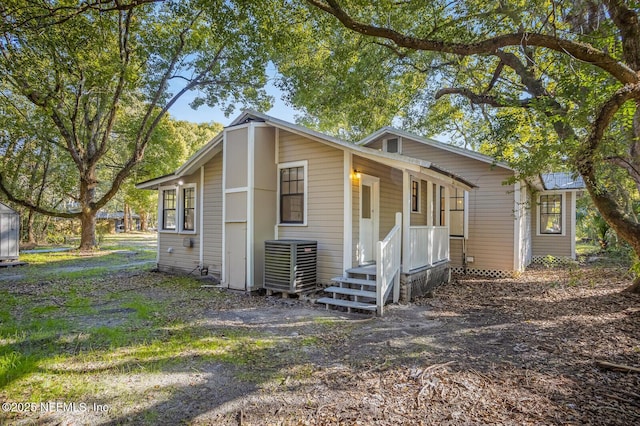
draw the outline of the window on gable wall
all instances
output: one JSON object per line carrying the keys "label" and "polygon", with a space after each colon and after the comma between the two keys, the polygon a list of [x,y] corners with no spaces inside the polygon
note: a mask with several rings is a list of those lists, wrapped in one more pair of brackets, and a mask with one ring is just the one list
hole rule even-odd
{"label": "window on gable wall", "polygon": [[540,195],[539,202],[539,230],[540,234],[562,234],[562,194],[553,194],[551,195]]}
{"label": "window on gable wall", "polygon": [[401,145],[401,140],[398,138],[391,138],[389,139],[385,139],[383,142],[383,149],[385,152],[392,153],[401,153],[402,150]]}

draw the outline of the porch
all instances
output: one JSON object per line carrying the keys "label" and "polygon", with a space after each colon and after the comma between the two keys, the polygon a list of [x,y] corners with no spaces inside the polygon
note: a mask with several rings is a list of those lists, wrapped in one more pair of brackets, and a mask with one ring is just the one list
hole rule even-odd
{"label": "porch", "polygon": [[382,317],[384,311],[384,305],[391,300],[396,304],[401,298],[408,301],[432,286],[436,286],[448,280],[449,242],[448,227],[419,226],[409,227],[409,255],[407,260],[409,271],[403,273],[402,240],[402,213],[396,213],[396,225],[385,238],[377,243],[374,262],[346,269],[344,276],[333,278],[334,284],[324,290],[332,296],[319,299],[318,303],[346,308],[349,312],[353,309],[364,311],[374,311]]}

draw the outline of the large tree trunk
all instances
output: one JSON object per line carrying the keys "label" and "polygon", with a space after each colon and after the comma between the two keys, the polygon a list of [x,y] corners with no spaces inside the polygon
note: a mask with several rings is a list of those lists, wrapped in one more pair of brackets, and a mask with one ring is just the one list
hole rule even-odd
{"label": "large tree trunk", "polygon": [[139,213],[140,217],[140,229],[142,232],[146,232],[148,229],[148,214],[144,211],[142,211]]}
{"label": "large tree trunk", "polygon": [[80,217],[81,223],[81,239],[79,249],[81,251],[91,251],[95,249],[96,245],[95,231],[96,221],[96,214],[97,212],[91,209],[83,209]]}
{"label": "large tree trunk", "polygon": [[33,210],[29,210],[28,217],[26,224],[27,239],[28,239],[27,243],[31,246],[32,245],[36,245],[37,242],[34,227],[35,217],[35,213]]}

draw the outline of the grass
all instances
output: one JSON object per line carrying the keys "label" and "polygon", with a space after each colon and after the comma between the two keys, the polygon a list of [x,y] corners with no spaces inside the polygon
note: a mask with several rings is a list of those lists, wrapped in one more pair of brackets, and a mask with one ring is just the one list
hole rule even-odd
{"label": "grass", "polygon": [[[0,284],[0,387],[0,398],[9,401],[89,400],[113,386],[110,378],[134,373],[143,375],[183,369],[198,369],[211,364],[225,363],[237,380],[255,383],[271,380],[278,380],[291,375],[303,377],[311,374],[303,348],[318,344],[318,337],[278,336],[241,326],[211,328],[197,324],[198,313],[190,314],[191,306],[199,300],[194,294],[200,294],[202,309],[212,303],[224,308],[233,305],[233,294],[210,289],[205,294],[194,277],[177,277],[145,272],[145,265],[123,270],[122,264],[155,258],[155,250],[137,247],[134,255],[115,244],[110,251],[102,251],[90,258],[73,251],[44,254],[38,253],[22,256],[30,265],[10,271],[23,276]],[[286,365],[298,365],[297,369],[281,372]],[[334,327],[328,319],[321,327]]]}

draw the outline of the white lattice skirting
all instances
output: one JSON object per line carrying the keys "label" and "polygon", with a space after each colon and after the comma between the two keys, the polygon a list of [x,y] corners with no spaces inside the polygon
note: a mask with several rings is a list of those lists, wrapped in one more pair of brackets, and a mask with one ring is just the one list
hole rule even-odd
{"label": "white lattice skirting", "polygon": [[471,268],[466,268],[466,274],[463,267],[452,267],[451,270],[453,274],[467,275],[476,276],[488,277],[493,278],[511,278],[518,274],[514,271],[506,271],[485,269]]}
{"label": "white lattice skirting", "polygon": [[532,256],[532,263],[541,264],[545,265],[552,266],[566,265],[570,263],[574,263],[576,261],[570,257],[559,257],[547,255],[545,256]]}

